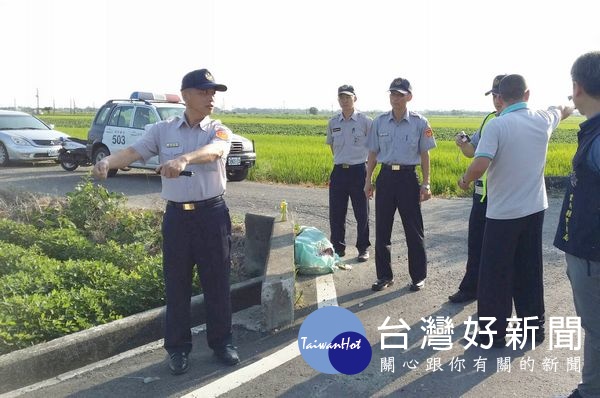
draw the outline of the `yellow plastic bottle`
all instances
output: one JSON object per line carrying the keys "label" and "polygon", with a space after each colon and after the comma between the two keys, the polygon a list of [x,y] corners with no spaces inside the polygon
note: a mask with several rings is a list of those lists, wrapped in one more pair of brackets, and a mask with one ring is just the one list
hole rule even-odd
{"label": "yellow plastic bottle", "polygon": [[287,202],[284,200],[283,199],[280,205],[281,217],[281,221],[287,221]]}

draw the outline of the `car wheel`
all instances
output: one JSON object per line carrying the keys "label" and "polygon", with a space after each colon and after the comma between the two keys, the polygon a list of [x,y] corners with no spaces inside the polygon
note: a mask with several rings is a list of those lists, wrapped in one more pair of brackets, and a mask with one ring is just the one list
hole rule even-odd
{"label": "car wheel", "polygon": [[79,165],[75,162],[71,162],[64,161],[60,162],[60,164],[63,169],[67,171],[73,171],[77,169]]}
{"label": "car wheel", "polygon": [[[93,163],[95,164],[104,158],[110,155],[109,151],[106,147],[102,146],[98,148],[94,151],[93,158]],[[107,174],[108,177],[114,177],[117,173],[118,169],[110,169]]]}
{"label": "car wheel", "polygon": [[237,170],[227,170],[226,174],[227,176],[228,181],[243,181],[247,176],[249,171],[248,167],[243,169]]}
{"label": "car wheel", "polygon": [[4,166],[8,165],[9,161],[9,156],[6,148],[2,142],[0,142],[0,166]]}

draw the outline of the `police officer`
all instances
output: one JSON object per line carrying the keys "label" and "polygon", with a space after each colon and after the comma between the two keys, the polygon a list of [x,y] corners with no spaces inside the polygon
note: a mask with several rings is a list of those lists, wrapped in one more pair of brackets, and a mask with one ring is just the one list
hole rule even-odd
{"label": "police officer", "polygon": [[[417,291],[424,287],[424,281],[427,275],[427,262],[424,244],[424,230],[420,202],[431,198],[430,183],[430,165],[429,150],[436,146],[432,130],[426,118],[407,109],[407,104],[412,98],[412,88],[408,80],[403,78],[395,78],[389,88],[389,96],[392,110],[379,116],[373,121],[372,130],[368,139],[368,152],[367,173],[364,190],[368,198],[372,198],[374,190],[372,175],[377,163],[381,163],[381,169],[376,182],[377,193],[375,197],[376,217],[376,239],[375,248],[377,279],[372,286],[372,290],[379,291],[391,286],[394,282],[391,264],[391,236],[395,212],[398,211],[402,220],[408,248],[408,263],[411,280],[410,290]],[[419,184],[415,166],[421,164],[423,183]]]}
{"label": "police officer", "polygon": [[338,101],[342,111],[329,120],[325,143],[329,144],[334,158],[334,166],[330,176],[329,193],[329,215],[331,235],[331,241],[337,254],[342,258],[345,254],[345,224],[349,197],[351,201],[357,225],[357,234],[356,247],[358,251],[358,261],[363,262],[367,261],[369,257],[368,249],[370,246],[368,216],[368,201],[363,191],[366,174],[366,163],[368,152],[366,145],[367,137],[371,127],[372,119],[355,109],[354,105],[357,99],[353,86],[349,85],[343,85],[338,88]]}
{"label": "police officer", "polygon": [[[231,225],[229,211],[223,198],[226,184],[225,163],[230,147],[231,131],[219,121],[211,119],[216,91],[227,91],[227,86],[216,83],[208,69],[198,69],[183,76],[181,91],[186,107],[183,117],[178,117],[152,125],[144,137],[131,146],[97,162],[94,168],[94,176],[105,179],[109,170],[124,167],[137,160],[147,160],[155,155],[159,156],[160,164],[157,169],[162,178],[162,196],[167,202],[162,228],[163,244],[163,269],[167,301],[164,346],[170,357],[169,368],[173,374],[182,374],[188,370],[188,355],[192,347],[190,316],[193,270],[197,267],[203,289],[207,318],[207,343],[218,359],[231,366],[239,363],[239,356],[232,344],[231,309],[229,276],[230,272],[230,245]],[[179,175],[183,170],[194,173],[191,177]]]}
{"label": "police officer", "polygon": [[[483,176],[474,182],[473,201],[469,219],[468,230],[468,255],[465,274],[459,286],[459,290],[448,297],[451,302],[458,303],[469,301],[475,299],[477,291],[482,242],[485,225],[485,216],[487,205],[487,199],[485,183],[486,173]],[[463,134],[458,134],[455,138],[456,144],[466,157],[473,158],[476,149],[487,122],[498,116],[502,109],[502,101],[499,95],[499,83],[506,74],[495,76],[493,82],[492,89],[485,93],[486,96],[492,93],[492,98],[495,109],[495,111],[488,114],[484,119],[478,131],[469,138]]]}

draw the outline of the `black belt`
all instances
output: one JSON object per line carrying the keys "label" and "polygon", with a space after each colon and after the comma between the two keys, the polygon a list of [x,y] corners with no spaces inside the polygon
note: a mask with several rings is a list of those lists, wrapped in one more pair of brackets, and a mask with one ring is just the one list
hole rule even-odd
{"label": "black belt", "polygon": [[335,164],[334,167],[335,168],[349,169],[352,168],[365,167],[365,163],[361,163],[352,165],[348,164]]}
{"label": "black belt", "polygon": [[203,207],[209,207],[215,205],[223,200],[222,195],[218,195],[218,196],[208,199],[200,201],[186,202],[178,202],[168,201],[166,206],[171,206],[188,211]]}
{"label": "black belt", "polygon": [[394,171],[396,171],[415,170],[415,165],[408,165],[392,164],[388,164],[382,163],[382,169],[388,169]]}

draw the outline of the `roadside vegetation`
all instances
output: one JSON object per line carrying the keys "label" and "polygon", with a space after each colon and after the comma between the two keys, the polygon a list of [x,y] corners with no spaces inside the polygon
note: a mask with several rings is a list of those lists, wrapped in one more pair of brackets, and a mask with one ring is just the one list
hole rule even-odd
{"label": "roadside vegetation", "polygon": [[[122,195],[110,192],[86,178],[64,199],[43,197],[0,190],[0,355],[147,310],[164,305],[164,285],[162,273],[161,234],[162,211],[134,210],[125,207],[125,199]],[[244,278],[241,255],[233,258],[232,283]],[[238,223],[234,225],[233,246],[243,245],[243,227]],[[195,277],[193,294],[199,294],[202,290]]]}

